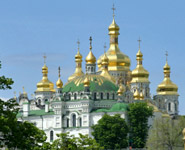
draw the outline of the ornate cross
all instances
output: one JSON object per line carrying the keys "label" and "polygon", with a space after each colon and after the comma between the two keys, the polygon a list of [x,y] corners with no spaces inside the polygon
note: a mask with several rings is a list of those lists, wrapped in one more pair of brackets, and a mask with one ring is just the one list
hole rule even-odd
{"label": "ornate cross", "polygon": [[78,46],[78,50],[79,52],[80,43],[79,38],[77,41]]}
{"label": "ornate cross", "polygon": [[137,40],[139,43],[139,48],[140,50],[140,45],[141,41],[140,36],[138,40]]}
{"label": "ornate cross", "polygon": [[44,64],[46,64],[46,58],[47,58],[45,54],[44,53],[43,59],[44,57]]}
{"label": "ornate cross", "polygon": [[89,39],[90,41],[90,51],[92,48],[92,39],[91,35]]}
{"label": "ornate cross", "polygon": [[112,8],[113,12],[113,18],[115,17],[115,13],[114,12],[116,9],[114,6],[114,3]]}
{"label": "ornate cross", "polygon": [[104,54],[106,50],[106,42],[104,45]]}
{"label": "ornate cross", "polygon": [[167,62],[168,52],[167,50],[165,54],[166,56],[166,60]]}
{"label": "ornate cross", "polygon": [[60,65],[58,68],[58,75],[60,79]]}

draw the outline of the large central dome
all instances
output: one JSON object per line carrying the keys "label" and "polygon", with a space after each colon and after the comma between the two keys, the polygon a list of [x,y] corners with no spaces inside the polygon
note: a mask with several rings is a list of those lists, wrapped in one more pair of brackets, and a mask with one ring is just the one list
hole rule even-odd
{"label": "large central dome", "polygon": [[[110,43],[110,47],[108,51],[107,50],[106,54],[109,60],[108,70],[111,71],[126,71],[130,70],[130,61],[129,57],[122,52],[120,50],[118,46],[118,39],[119,31],[119,27],[116,23],[114,17],[113,20],[110,26],[109,27]],[[97,62],[99,69],[100,72],[101,70],[101,60],[103,55],[101,56],[100,56]]]}

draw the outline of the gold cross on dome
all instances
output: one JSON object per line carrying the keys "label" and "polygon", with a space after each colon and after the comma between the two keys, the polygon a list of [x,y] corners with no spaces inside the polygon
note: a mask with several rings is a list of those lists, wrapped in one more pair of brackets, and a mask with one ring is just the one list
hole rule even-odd
{"label": "gold cross on dome", "polygon": [[90,41],[90,51],[92,48],[92,39],[91,35],[89,39]]}
{"label": "gold cross on dome", "polygon": [[165,54],[166,56],[166,62],[168,57],[168,52],[167,50]]}
{"label": "gold cross on dome", "polygon": [[114,3],[112,9],[113,11],[113,17],[115,17],[115,13],[114,12],[116,9],[114,6]]}
{"label": "gold cross on dome", "polygon": [[46,64],[46,58],[47,58],[45,54],[44,53],[43,59],[44,57],[44,64]]}
{"label": "gold cross on dome", "polygon": [[58,75],[60,79],[60,65],[58,68]]}
{"label": "gold cross on dome", "polygon": [[78,46],[78,50],[79,52],[80,43],[79,38],[77,41]]}
{"label": "gold cross on dome", "polygon": [[104,54],[106,50],[106,42],[104,45]]}
{"label": "gold cross on dome", "polygon": [[140,45],[141,41],[140,36],[138,40],[137,40],[139,43],[139,48],[140,50]]}

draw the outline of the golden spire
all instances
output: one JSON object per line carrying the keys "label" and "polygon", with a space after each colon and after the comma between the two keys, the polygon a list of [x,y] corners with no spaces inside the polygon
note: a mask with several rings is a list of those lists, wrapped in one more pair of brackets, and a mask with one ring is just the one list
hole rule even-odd
{"label": "golden spire", "polygon": [[44,60],[44,66],[42,68],[42,72],[43,76],[41,81],[37,83],[37,88],[36,92],[47,92],[52,91],[50,92],[55,92],[54,88],[54,84],[50,81],[48,79],[48,67],[46,65],[46,55],[43,56]]}
{"label": "golden spire", "polygon": [[102,70],[101,74],[100,75],[105,77],[114,82],[115,82],[115,81],[114,77],[109,74],[108,69],[109,60],[107,56],[105,51],[106,47],[106,43],[104,46],[104,54],[101,60]]}
{"label": "golden spire", "polygon": [[63,84],[63,83],[60,78],[61,74],[60,76],[60,67],[58,67],[58,79],[56,83],[57,88],[62,88]]}
{"label": "golden spire", "polygon": [[178,86],[171,81],[170,76],[170,65],[169,67],[167,58],[168,54],[166,51],[166,63],[164,67],[163,68],[164,78],[163,82],[158,85],[157,89],[157,93],[160,95],[178,95]]}
{"label": "golden spire", "polygon": [[134,100],[140,100],[140,92],[139,94],[138,88],[136,88],[136,92],[135,90],[133,97],[134,95]]}
{"label": "golden spire", "polygon": [[137,64],[136,68],[132,71],[131,76],[132,74],[132,78],[131,83],[137,83],[135,82],[146,83],[150,81],[148,79],[149,75],[148,71],[144,69],[143,64],[142,66],[143,55],[140,49],[140,44],[141,40],[139,37],[138,41],[139,45],[139,49],[136,55]]}
{"label": "golden spire", "polygon": [[120,83],[119,88],[117,92],[118,96],[122,96],[125,91],[125,87],[121,84]]}
{"label": "golden spire", "polygon": [[23,95],[26,96],[27,96],[27,92],[26,94],[25,89],[23,85],[22,89],[23,87]]}
{"label": "golden spire", "polygon": [[90,39],[90,51],[86,58],[86,64],[95,64],[96,62],[96,57],[93,55],[92,50],[92,38],[91,35],[89,41]]}
{"label": "golden spire", "polygon": [[78,46],[78,50],[76,55],[75,56],[76,67],[75,70],[74,74],[73,74],[68,78],[68,82],[69,81],[79,76],[84,75],[83,71],[82,70],[82,55],[80,53],[79,49],[80,45],[80,41],[78,40],[77,42]]}
{"label": "golden spire", "polygon": [[86,76],[84,80],[84,87],[89,87],[90,86],[90,82],[87,75]]}

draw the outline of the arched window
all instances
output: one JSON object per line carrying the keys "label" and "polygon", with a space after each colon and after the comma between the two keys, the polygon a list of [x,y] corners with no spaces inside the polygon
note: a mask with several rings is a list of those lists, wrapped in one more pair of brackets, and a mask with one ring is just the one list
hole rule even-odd
{"label": "arched window", "polygon": [[91,67],[91,72],[93,72],[93,67]]}
{"label": "arched window", "polygon": [[103,100],[103,93],[100,94],[101,100]]}
{"label": "arched window", "polygon": [[83,119],[79,118],[79,125],[81,128],[82,124],[82,120]]}
{"label": "arched window", "polygon": [[69,127],[69,119],[67,117],[66,123],[66,127]]}
{"label": "arched window", "polygon": [[38,103],[38,105],[41,105],[41,100],[39,98]]}
{"label": "arched window", "polygon": [[73,114],[72,119],[72,123],[73,127],[76,127],[76,116],[77,115]]}
{"label": "arched window", "polygon": [[96,93],[94,93],[94,100],[96,100]]}
{"label": "arched window", "polygon": [[109,93],[107,93],[107,99],[109,99]]}
{"label": "arched window", "polygon": [[115,97],[114,92],[112,95],[112,98],[114,101]]}
{"label": "arched window", "polygon": [[77,98],[77,94],[75,92],[74,97],[75,101]]}
{"label": "arched window", "polygon": [[71,100],[71,94],[69,94],[69,100]]}
{"label": "arched window", "polygon": [[171,111],[171,103],[168,103],[168,111]]}
{"label": "arched window", "polygon": [[177,104],[175,102],[175,111],[177,111]]}
{"label": "arched window", "polygon": [[53,131],[50,131],[50,142],[53,142],[53,135],[54,135]]}

